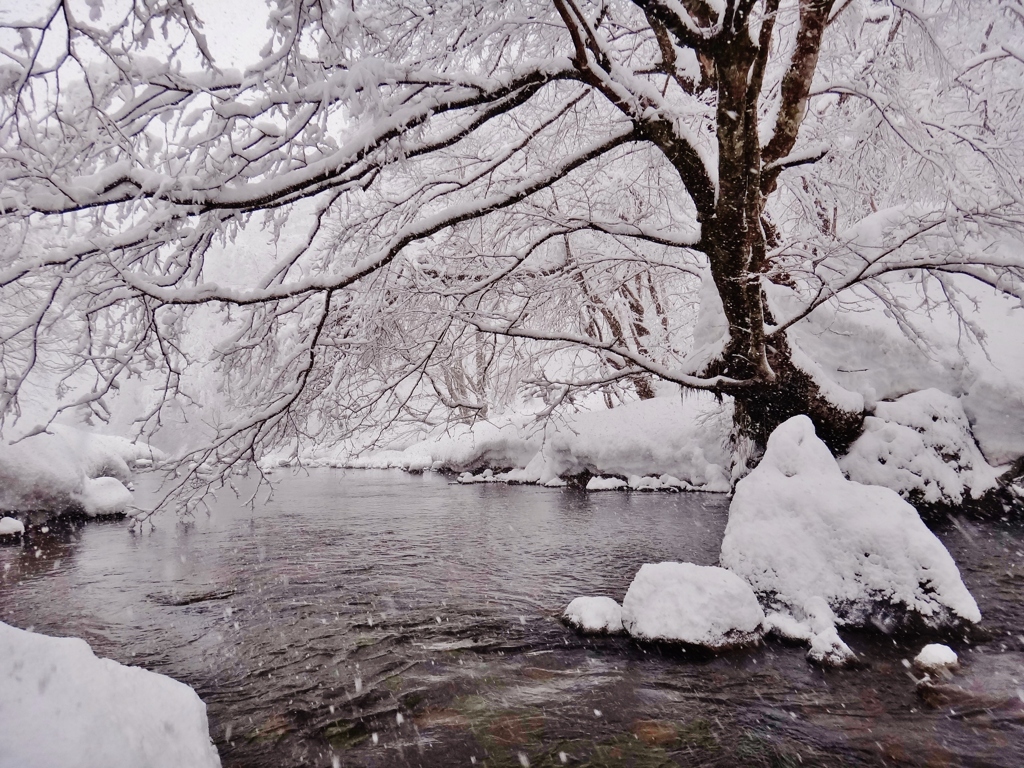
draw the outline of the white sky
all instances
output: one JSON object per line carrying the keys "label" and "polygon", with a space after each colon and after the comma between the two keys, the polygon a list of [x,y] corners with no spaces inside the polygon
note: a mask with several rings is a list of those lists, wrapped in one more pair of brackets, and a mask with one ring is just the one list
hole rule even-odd
{"label": "white sky", "polygon": [[[257,60],[259,51],[266,41],[268,34],[266,26],[268,9],[266,0],[191,0],[191,5],[204,23],[204,31],[212,53],[221,67],[242,69]],[[56,5],[57,0],[0,0],[0,23],[14,21],[38,21],[46,17]],[[103,0],[103,6],[110,15],[123,15],[131,0]],[[91,17],[88,0],[72,0],[71,7],[76,16],[84,21]]]}

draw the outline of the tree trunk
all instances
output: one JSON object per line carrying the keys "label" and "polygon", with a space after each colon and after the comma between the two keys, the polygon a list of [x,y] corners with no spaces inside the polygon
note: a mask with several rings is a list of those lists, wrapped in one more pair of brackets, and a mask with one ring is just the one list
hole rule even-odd
{"label": "tree trunk", "polygon": [[763,30],[760,45],[753,43],[743,27],[737,35],[723,39],[714,53],[718,97],[717,114],[719,157],[719,187],[713,213],[702,222],[702,242],[729,326],[730,338],[721,359],[706,372],[752,383],[725,390],[735,398],[735,433],[751,440],[760,453],[773,429],[794,415],[805,414],[812,419],[818,434],[835,453],[843,452],[862,429],[864,412],[850,412],[826,399],[814,378],[796,366],[785,332],[765,338],[765,319],[770,319],[761,282],[769,267],[763,215],[766,194],[760,177],[763,162],[758,127],[758,105],[769,31]]}

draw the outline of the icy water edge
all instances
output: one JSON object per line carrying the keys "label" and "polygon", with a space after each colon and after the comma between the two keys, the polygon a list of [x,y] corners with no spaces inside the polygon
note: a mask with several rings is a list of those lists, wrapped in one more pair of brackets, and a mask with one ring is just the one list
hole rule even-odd
{"label": "icy water edge", "polygon": [[457,486],[441,475],[364,471],[315,470],[279,479],[273,500],[251,510],[226,497],[210,516],[185,527],[166,516],[153,531],[133,535],[118,521],[79,523],[33,531],[20,546],[0,546],[0,619],[44,633],[85,637],[97,654],[167,674],[193,685],[208,705],[212,732],[225,766],[690,766],[906,765],[937,766],[1024,766],[1024,524],[953,520],[937,528],[982,609],[986,638],[956,645],[964,667],[948,685],[922,699],[906,666],[923,641],[846,633],[847,641],[867,662],[854,670],[823,671],[806,663],[803,649],[770,641],[755,649],[713,658],[638,645],[624,638],[581,638],[557,619],[572,596],[605,593],[620,600],[640,564],[669,559],[715,565],[727,516],[728,498],[703,494],[582,493],[569,490],[495,485]]}

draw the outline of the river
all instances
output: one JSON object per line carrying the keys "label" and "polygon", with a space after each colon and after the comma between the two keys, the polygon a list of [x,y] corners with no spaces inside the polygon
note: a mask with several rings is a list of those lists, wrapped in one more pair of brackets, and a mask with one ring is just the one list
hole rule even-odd
{"label": "river", "polygon": [[[167,674],[192,685],[207,703],[211,730],[225,766],[283,768],[290,766],[711,766],[1024,765],[1024,526],[1018,522],[949,520],[936,527],[982,609],[984,635],[952,642],[964,664],[955,677],[922,697],[906,664],[924,641],[857,632],[843,635],[865,663],[850,670],[822,670],[807,663],[804,649],[771,641],[750,650],[710,658],[617,638],[584,638],[560,624],[559,612],[576,595],[607,594],[620,600],[640,564],[668,559],[715,565],[727,517],[728,498],[712,494],[594,493],[526,486],[455,485],[441,475],[323,469],[277,475],[273,498],[250,509],[225,493],[209,514],[184,525],[168,514],[142,533],[129,533],[123,520],[75,521],[33,529],[22,544],[0,546],[0,619],[47,634],[83,636],[98,654]],[[145,501],[152,478],[142,477],[138,496]]]}

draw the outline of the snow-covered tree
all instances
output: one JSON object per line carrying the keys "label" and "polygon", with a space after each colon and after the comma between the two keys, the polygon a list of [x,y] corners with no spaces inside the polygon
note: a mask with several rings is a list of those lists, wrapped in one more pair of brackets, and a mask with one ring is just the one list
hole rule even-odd
{"label": "snow-covered tree", "polygon": [[[0,370],[4,414],[9,420],[33,382],[57,383],[62,407],[90,408],[103,418],[104,400],[125,376],[148,371],[163,393],[139,424],[152,429],[169,403],[187,396],[215,398],[222,408],[195,470],[257,458],[264,445],[302,435],[324,440],[363,425],[380,429],[405,416],[430,421],[441,411],[469,415],[513,399],[512,384],[545,390],[552,404],[580,387],[650,396],[656,378],[733,398],[738,433],[762,445],[772,428],[796,413],[807,413],[833,449],[849,444],[863,423],[863,401],[830,380],[789,333],[818,308],[884,307],[913,336],[913,314],[940,305],[958,314],[964,278],[1024,299],[1024,9],[1019,0],[526,0],[475,2],[277,0],[268,4],[266,39],[250,47],[233,32],[212,33],[188,0],[52,0],[46,7],[0,17]],[[220,391],[190,390],[188,380],[206,360]],[[246,238],[260,228],[274,244],[266,253],[250,253]],[[961,313],[966,332],[981,332]]]}

